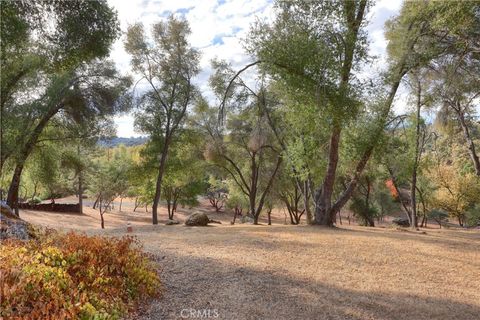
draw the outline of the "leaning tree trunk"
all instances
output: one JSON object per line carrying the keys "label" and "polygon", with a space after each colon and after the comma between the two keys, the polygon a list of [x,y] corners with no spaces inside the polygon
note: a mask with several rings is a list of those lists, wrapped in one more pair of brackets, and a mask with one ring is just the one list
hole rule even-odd
{"label": "leaning tree trunk", "polygon": [[15,210],[18,215],[18,195],[21,177],[22,172],[26,161],[31,153],[40,135],[50,120],[64,105],[60,103],[51,107],[48,111],[40,120],[32,132],[26,143],[23,146],[20,153],[17,159],[16,165],[10,186],[8,192],[7,199],[7,203],[10,207],[15,209]]}

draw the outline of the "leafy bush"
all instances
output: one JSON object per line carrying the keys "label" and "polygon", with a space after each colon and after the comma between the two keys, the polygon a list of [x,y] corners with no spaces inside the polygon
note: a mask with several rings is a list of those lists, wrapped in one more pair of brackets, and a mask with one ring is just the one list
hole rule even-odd
{"label": "leafy bush", "polygon": [[38,197],[34,197],[34,198],[29,200],[28,203],[33,205],[34,204],[38,204],[42,202],[42,199]]}
{"label": "leafy bush", "polygon": [[354,196],[351,200],[350,205],[350,209],[359,220],[359,224],[363,226],[374,226],[374,218],[378,216],[378,211],[375,207],[367,206],[363,199]]}
{"label": "leafy bush", "polygon": [[468,227],[473,227],[480,226],[480,205],[476,205],[465,212],[466,219],[466,223]]}
{"label": "leafy bush", "polygon": [[428,218],[435,220],[439,225],[441,229],[442,223],[443,222],[447,222],[449,217],[448,213],[440,209],[432,209],[428,214]]}
{"label": "leafy bush", "polygon": [[158,294],[160,285],[159,278],[151,261],[134,238],[126,237],[120,239],[97,236],[91,237],[75,233],[61,234],[50,231],[33,240],[26,242],[11,240],[3,242],[0,248],[0,272],[2,276],[0,283],[1,306],[0,317],[20,319],[73,319],[117,319],[133,308],[139,301]]}

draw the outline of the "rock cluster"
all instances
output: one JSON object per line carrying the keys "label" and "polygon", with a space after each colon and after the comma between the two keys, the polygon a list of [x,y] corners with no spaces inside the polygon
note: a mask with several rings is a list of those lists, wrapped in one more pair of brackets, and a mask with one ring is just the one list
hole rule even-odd
{"label": "rock cluster", "polygon": [[2,202],[0,202],[0,240],[9,239],[13,239],[26,240],[30,239],[34,237],[34,231],[32,226],[27,222],[19,218],[13,211],[9,206]]}

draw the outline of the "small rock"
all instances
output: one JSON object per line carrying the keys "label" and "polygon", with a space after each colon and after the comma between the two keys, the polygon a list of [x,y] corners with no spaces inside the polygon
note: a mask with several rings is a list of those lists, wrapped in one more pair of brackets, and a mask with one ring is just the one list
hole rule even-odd
{"label": "small rock", "polygon": [[169,219],[165,224],[166,225],[175,225],[181,223],[178,221],[173,219]]}

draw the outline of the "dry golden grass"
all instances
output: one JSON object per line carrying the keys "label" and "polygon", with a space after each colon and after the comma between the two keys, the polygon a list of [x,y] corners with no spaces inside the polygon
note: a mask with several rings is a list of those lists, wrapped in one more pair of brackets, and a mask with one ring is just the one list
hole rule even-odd
{"label": "dry golden grass", "polygon": [[[180,319],[182,309],[217,309],[220,319],[393,319],[397,320],[438,319],[480,320],[480,232],[456,230],[425,230],[427,234],[386,228],[343,227],[336,230],[305,226],[286,226],[278,224],[273,226],[230,225],[226,224],[211,227],[155,226],[148,225],[148,214],[137,215],[146,219],[134,222],[134,232],[149,251],[157,255],[161,266],[165,293],[163,298],[149,306],[143,319]],[[114,219],[114,214],[107,218],[106,224],[112,228],[101,231],[94,213],[84,216],[72,216],[49,213],[23,212],[23,217],[31,222],[54,226],[61,225],[93,233],[103,233],[116,236],[125,234],[124,219]]]}

